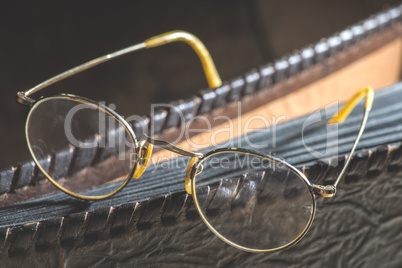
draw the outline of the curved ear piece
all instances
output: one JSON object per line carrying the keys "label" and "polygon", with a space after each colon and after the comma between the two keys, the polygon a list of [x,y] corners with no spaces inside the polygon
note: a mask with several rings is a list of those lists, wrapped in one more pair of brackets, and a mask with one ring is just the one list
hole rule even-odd
{"label": "curved ear piece", "polygon": [[[374,99],[374,90],[370,85],[359,90],[342,108],[337,115],[330,119],[328,123],[340,123],[344,121],[350,113],[355,107],[362,98],[365,97],[364,110],[363,117],[360,126],[358,134],[343,168],[339,174],[335,182],[332,186],[315,186],[315,192],[321,195],[330,197],[334,195],[336,191],[336,188],[345,173],[352,158],[358,143],[359,142],[365,128],[370,110],[371,110]],[[329,190],[329,193],[326,191]]]}
{"label": "curved ear piece", "polygon": [[365,97],[365,108],[369,111],[371,110],[374,98],[374,91],[372,87],[371,86],[367,86],[363,88],[362,88],[357,92],[356,92],[354,96],[350,98],[346,104],[342,107],[338,114],[331,118],[328,122],[329,124],[336,123],[342,123],[348,116],[362,98]]}
{"label": "curved ear piece", "polygon": [[69,77],[117,57],[136,51],[147,48],[151,48],[173,42],[180,41],[184,42],[190,45],[197,54],[201,62],[210,88],[215,88],[221,86],[222,82],[211,56],[209,52],[205,46],[197,37],[190,33],[183,31],[173,31],[165,33],[150,38],[141,43],[131,46],[97,58],[70,69],[47,80],[24,92],[18,92],[17,97],[18,102],[29,105],[29,103],[35,101],[28,96],[44,88]]}
{"label": "curved ear piece", "polygon": [[175,31],[167,32],[150,38],[144,41],[146,48],[150,48],[167,44],[168,43],[175,42],[179,41],[187,43],[195,51],[199,58],[203,67],[206,78],[208,82],[210,88],[216,88],[222,85],[221,79],[216,69],[215,65],[209,52],[201,40],[192,34],[184,31],[177,30]]}

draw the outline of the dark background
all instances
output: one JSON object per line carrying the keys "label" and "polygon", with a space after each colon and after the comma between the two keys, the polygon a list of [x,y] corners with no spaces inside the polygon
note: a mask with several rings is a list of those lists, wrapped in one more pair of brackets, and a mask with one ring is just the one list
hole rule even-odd
{"label": "dark background", "polygon": [[[27,108],[15,103],[16,91],[26,90],[56,74],[94,58],[137,43],[157,34],[178,29],[189,31],[199,37],[209,49],[223,80],[230,79],[252,68],[277,58],[338,31],[385,8],[398,4],[398,0],[349,0],[327,1],[317,0],[295,1],[254,0],[248,1],[229,0],[217,1],[193,1],[176,0],[172,1],[132,1],[128,2],[96,1],[66,1],[62,3],[54,1],[15,1],[0,5],[0,47],[0,169],[30,158],[24,136],[24,126]],[[199,62],[193,51],[186,44],[174,43],[163,47],[140,51],[97,67],[53,86],[34,96],[52,93],[72,93],[117,105],[117,111],[126,116],[134,114],[148,114],[151,103],[162,103],[191,96],[207,85]]]}

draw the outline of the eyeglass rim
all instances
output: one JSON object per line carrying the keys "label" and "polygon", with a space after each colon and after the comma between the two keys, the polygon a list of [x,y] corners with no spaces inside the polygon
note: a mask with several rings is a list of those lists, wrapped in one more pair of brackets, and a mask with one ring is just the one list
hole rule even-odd
{"label": "eyeglass rim", "polygon": [[[86,200],[98,200],[107,198],[112,196],[121,191],[128,183],[133,176],[138,166],[139,144],[136,138],[135,134],[133,130],[126,120],[116,112],[108,107],[99,102],[97,102],[88,98],[76,95],[61,93],[63,94],[58,94],[46,96],[43,96],[36,100],[30,108],[26,119],[25,126],[25,135],[29,151],[35,163],[39,169],[46,178],[55,186],[60,190],[73,197]],[[119,123],[124,126],[125,130],[129,135],[135,151],[133,164],[130,171],[127,176],[123,184],[113,191],[107,194],[98,196],[89,196],[78,194],[67,189],[62,186],[55,181],[43,168],[39,161],[36,157],[32,149],[29,139],[28,128],[29,122],[31,115],[36,107],[42,102],[57,98],[60,99],[60,98],[74,101],[86,104],[97,108],[111,116]]]}
{"label": "eyeglass rim", "polygon": [[[203,221],[207,226],[215,235],[228,244],[236,248],[246,251],[254,253],[272,252],[282,250],[291,246],[297,243],[303,238],[310,228],[313,222],[315,216],[316,208],[316,201],[315,196],[312,189],[313,186],[304,174],[292,165],[278,158],[269,155],[265,155],[251,150],[239,148],[221,148],[209,152],[197,161],[193,166],[190,174],[193,199],[198,212]],[[238,244],[230,240],[224,236],[219,233],[209,222],[202,211],[198,202],[196,188],[195,183],[197,174],[196,174],[200,164],[205,160],[210,157],[221,153],[241,153],[263,158],[264,159],[285,165],[288,168],[298,177],[303,181],[308,188],[312,202],[311,212],[309,220],[304,229],[295,239],[288,243],[282,246],[276,248],[266,249],[259,249],[247,247]]]}

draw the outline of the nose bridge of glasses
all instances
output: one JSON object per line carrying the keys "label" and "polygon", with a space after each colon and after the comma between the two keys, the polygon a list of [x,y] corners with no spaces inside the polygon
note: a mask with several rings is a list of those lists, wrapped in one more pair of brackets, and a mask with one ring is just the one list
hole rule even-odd
{"label": "nose bridge of glasses", "polygon": [[[186,173],[185,178],[185,188],[187,193],[191,195],[192,193],[191,182],[192,184],[192,171],[193,167],[197,164],[198,160],[202,158],[204,154],[188,151],[186,150],[176,146],[166,141],[154,139],[144,134],[145,139],[142,140],[141,143],[146,141],[147,142],[151,145],[155,145],[157,146],[178,154],[184,156],[192,157],[192,158],[189,163]],[[202,172],[203,166],[199,164],[199,170],[196,171],[196,174]]]}
{"label": "nose bridge of glasses", "polygon": [[144,134],[145,140],[150,144],[152,144],[165,149],[183,156],[194,157],[198,158],[202,158],[203,156],[203,154],[189,151],[176,146],[166,141],[155,139],[152,138]]}

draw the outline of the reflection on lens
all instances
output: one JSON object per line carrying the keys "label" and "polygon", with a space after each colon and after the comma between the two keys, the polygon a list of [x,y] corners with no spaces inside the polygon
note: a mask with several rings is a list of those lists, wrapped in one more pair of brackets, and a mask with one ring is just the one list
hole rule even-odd
{"label": "reflection on lens", "polygon": [[309,188],[308,183],[298,172],[285,163],[276,161],[272,158],[260,155],[226,151],[214,153],[202,159],[199,165],[203,165],[203,171],[195,177],[193,181],[196,204],[203,219],[212,231],[229,244],[248,250],[271,251],[296,243],[305,233],[310,226],[314,215],[315,205],[315,200]]}
{"label": "reflection on lens", "polygon": [[[28,115],[26,126],[26,134],[31,153],[39,167],[46,176],[54,181],[57,186],[70,192],[88,197],[104,196],[114,192],[122,186],[133,171],[132,164],[136,159],[135,141],[121,121],[115,117],[103,107],[82,99],[68,96],[57,96],[43,99],[37,102]],[[45,159],[53,159],[50,165],[43,165]],[[95,190],[90,190],[95,186],[104,185]]]}

